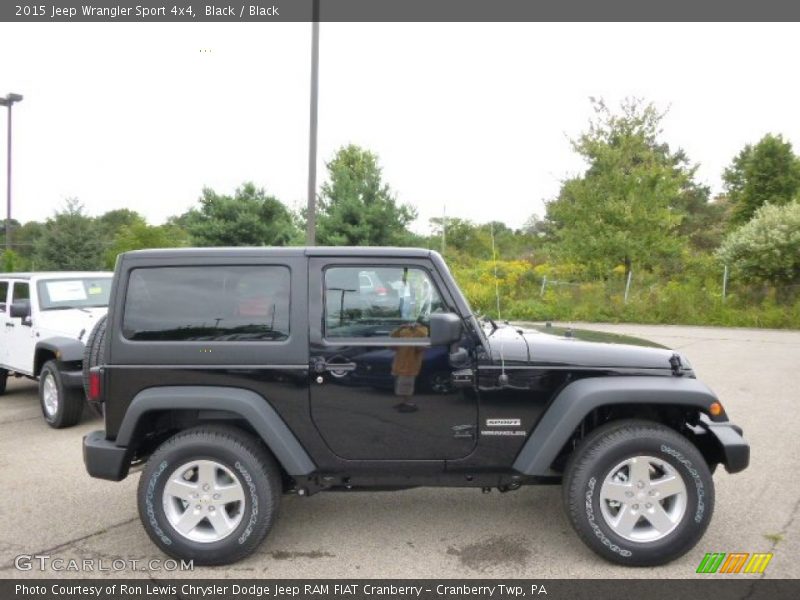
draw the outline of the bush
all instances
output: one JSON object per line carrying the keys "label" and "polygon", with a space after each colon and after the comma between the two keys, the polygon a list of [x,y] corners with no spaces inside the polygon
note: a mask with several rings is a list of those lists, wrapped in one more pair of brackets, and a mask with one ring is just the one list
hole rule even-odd
{"label": "bush", "polygon": [[14,250],[5,250],[0,256],[0,271],[8,273],[11,272],[23,270],[22,264],[25,262]]}
{"label": "bush", "polygon": [[[722,297],[722,273],[719,264],[709,255],[686,256],[684,272],[680,273],[645,273],[634,275],[627,304],[624,299],[625,280],[624,273],[613,273],[604,281],[567,281],[556,279],[555,274],[574,272],[569,265],[537,265],[524,261],[497,261],[497,278],[502,318],[521,321],[548,321],[632,322],[643,323],[787,328],[800,328],[800,287],[745,286],[735,281],[731,283],[726,301]],[[493,260],[474,263],[459,262],[452,265],[453,273],[474,311],[497,318]],[[545,292],[541,294],[542,278],[545,274],[549,277]]]}
{"label": "bush", "polygon": [[785,285],[800,282],[800,202],[795,201],[784,206],[766,205],[759,209],[752,220],[729,234],[717,252],[718,259],[728,265],[734,274],[746,281]]}

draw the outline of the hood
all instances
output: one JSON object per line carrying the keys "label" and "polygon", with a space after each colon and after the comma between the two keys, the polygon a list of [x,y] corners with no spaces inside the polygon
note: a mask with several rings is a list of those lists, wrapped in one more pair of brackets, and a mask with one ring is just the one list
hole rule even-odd
{"label": "hood", "polygon": [[97,308],[93,307],[82,309],[48,310],[42,311],[35,317],[36,321],[34,324],[41,337],[61,336],[78,339],[85,341],[98,319],[107,313],[107,307]]}
{"label": "hood", "polygon": [[[507,325],[500,327],[493,332],[487,332],[493,360],[503,359],[507,362],[559,367],[565,366],[595,368],[606,368],[671,369],[670,359],[677,353],[656,343],[633,337],[588,330],[538,326],[528,326],[524,328]],[[681,356],[681,362],[685,370],[690,368],[688,361]]]}

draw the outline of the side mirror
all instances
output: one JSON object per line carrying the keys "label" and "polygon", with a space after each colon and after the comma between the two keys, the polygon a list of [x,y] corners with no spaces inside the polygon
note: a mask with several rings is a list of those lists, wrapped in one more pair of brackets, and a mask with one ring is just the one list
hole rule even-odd
{"label": "side mirror", "polygon": [[431,346],[449,346],[461,339],[463,328],[463,324],[461,319],[458,315],[451,313],[434,313],[430,315],[430,336]]}
{"label": "side mirror", "polygon": [[19,318],[23,319],[23,321],[31,315],[31,310],[30,301],[26,299],[27,300],[19,300],[11,304],[10,309],[10,316],[13,318]]}

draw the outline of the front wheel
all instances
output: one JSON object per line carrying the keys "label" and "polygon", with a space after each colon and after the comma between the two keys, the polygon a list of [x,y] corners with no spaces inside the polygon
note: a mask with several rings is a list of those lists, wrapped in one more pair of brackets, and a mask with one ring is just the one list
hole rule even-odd
{"label": "front wheel", "polygon": [[234,562],[250,554],[260,544],[271,528],[276,516],[282,489],[279,469],[274,459],[262,445],[250,435],[236,428],[221,426],[203,426],[181,432],[164,442],[149,459],[139,483],[138,500],[140,518],[149,536],[164,552],[177,559],[191,560],[200,565],[220,565]]}
{"label": "front wheel", "polygon": [[714,484],[708,465],[696,447],[675,431],[654,422],[630,420],[611,423],[591,433],[577,449],[567,464],[563,490],[566,511],[575,530],[591,549],[610,561],[629,566],[650,566],[663,564],[682,556],[699,541],[709,524],[714,508]]}
{"label": "front wheel", "polygon": [[82,389],[69,388],[64,385],[61,374],[55,361],[51,360],[44,364],[39,375],[39,396],[42,413],[47,424],[54,428],[70,427],[78,423],[82,415],[84,400]]}

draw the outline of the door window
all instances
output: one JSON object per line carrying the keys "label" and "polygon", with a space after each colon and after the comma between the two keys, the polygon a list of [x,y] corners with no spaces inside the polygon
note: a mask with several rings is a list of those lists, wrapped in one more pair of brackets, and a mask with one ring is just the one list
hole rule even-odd
{"label": "door window", "polygon": [[8,292],[8,281],[0,281],[0,313],[6,313],[7,311],[6,304]]}
{"label": "door window", "polygon": [[29,284],[26,282],[14,282],[12,290],[12,298],[11,303],[16,302],[22,300],[30,300],[30,295]]}
{"label": "door window", "polygon": [[367,338],[396,337],[397,330],[408,323],[417,323],[422,334],[414,337],[427,337],[430,314],[447,310],[435,285],[426,271],[415,267],[388,267],[330,267],[325,272],[324,284],[325,320],[325,334],[327,338]]}

